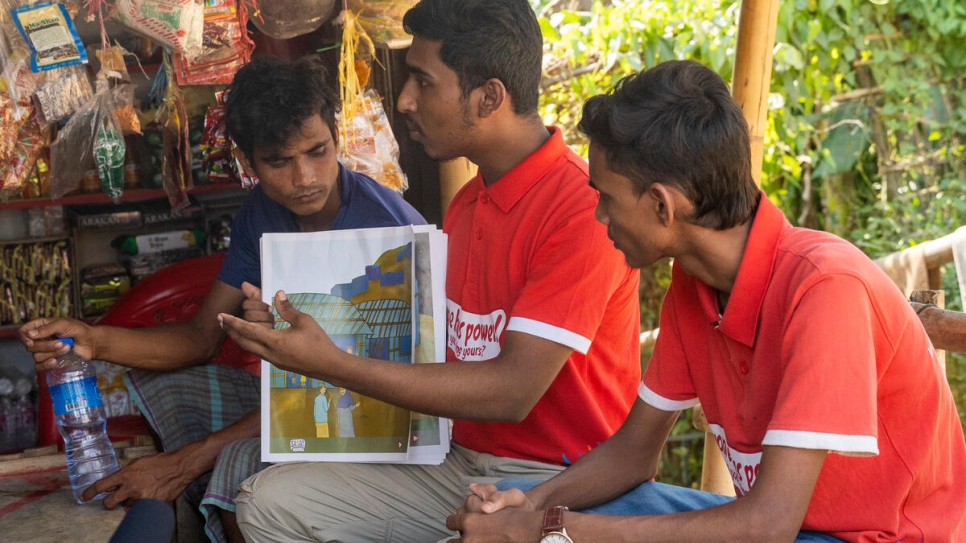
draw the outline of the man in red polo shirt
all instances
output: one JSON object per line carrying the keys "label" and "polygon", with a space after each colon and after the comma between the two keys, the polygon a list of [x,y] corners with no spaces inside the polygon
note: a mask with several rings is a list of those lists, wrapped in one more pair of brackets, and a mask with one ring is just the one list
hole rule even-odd
{"label": "man in red polo shirt", "polygon": [[403,22],[414,37],[406,59],[410,75],[397,101],[414,138],[432,159],[444,160],[465,156],[479,167],[479,173],[458,193],[448,209],[443,226],[448,235],[447,296],[447,364],[393,364],[349,355],[336,348],[313,319],[292,309],[284,297],[275,297],[279,314],[293,325],[287,330],[271,330],[227,316],[222,317],[226,330],[242,346],[282,367],[415,411],[454,419],[452,451],[441,466],[312,463],[277,465],[240,485],[239,524],[249,541],[435,541],[448,535],[444,518],[464,500],[467,477],[506,477],[514,473],[547,479],[604,441],[620,426],[633,404],[640,377],[638,275],[607,239],[605,228],[593,219],[597,193],[588,185],[587,165],[566,146],[558,129],[544,127],[537,112],[543,41],[535,15],[527,0],[423,0],[408,12]]}
{"label": "man in red polo shirt", "polygon": [[[630,416],[612,438],[546,484],[518,480],[475,486],[462,511],[448,518],[450,528],[462,530],[464,542],[499,541],[570,541],[743,541],[960,542],[966,540],[966,445],[949,386],[921,323],[896,286],[858,248],[830,234],[790,226],[781,211],[758,190],[751,176],[747,125],[724,80],[695,62],[673,60],[625,79],[610,93],[587,101],[580,127],[590,138],[590,180],[600,193],[596,214],[631,266],[645,267],[664,257],[674,257],[672,280],[662,309],[660,334]],[[647,481],[655,475],[661,446],[681,411],[700,401],[731,472],[738,499]]]}

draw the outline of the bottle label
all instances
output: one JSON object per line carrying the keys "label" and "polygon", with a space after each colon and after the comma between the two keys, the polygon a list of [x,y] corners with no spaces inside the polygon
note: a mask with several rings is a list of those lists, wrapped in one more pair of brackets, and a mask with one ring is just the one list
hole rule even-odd
{"label": "bottle label", "polygon": [[93,408],[103,405],[95,376],[94,376],[55,385],[50,389],[55,415],[60,416],[77,410]]}

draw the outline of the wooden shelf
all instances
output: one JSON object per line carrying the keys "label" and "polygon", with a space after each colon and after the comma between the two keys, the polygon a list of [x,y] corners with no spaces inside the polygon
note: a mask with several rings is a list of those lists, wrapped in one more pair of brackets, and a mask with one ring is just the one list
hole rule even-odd
{"label": "wooden shelf", "polygon": [[[105,193],[92,193],[71,195],[56,199],[50,198],[16,199],[5,202],[0,202],[0,210],[7,209],[21,209],[37,207],[44,207],[58,205],[77,205],[97,203],[108,203],[112,201]],[[133,201],[167,197],[166,191],[160,189],[128,189],[122,194],[120,201]],[[246,190],[235,184],[209,184],[207,185],[198,185],[187,192],[191,194],[204,194],[235,191],[242,192]]]}

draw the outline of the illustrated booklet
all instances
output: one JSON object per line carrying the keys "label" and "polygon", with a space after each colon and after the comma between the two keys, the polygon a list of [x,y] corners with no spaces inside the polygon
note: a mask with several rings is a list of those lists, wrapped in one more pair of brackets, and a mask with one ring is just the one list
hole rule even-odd
{"label": "illustrated booklet", "polygon": [[[301,233],[264,234],[261,240],[262,299],[272,306],[276,291],[283,290],[294,307],[311,316],[339,348],[356,355],[403,364],[444,362],[446,345],[445,296],[446,236],[433,225]],[[449,450],[449,421],[400,408],[314,377],[287,371],[263,359],[261,371],[262,409],[261,459],[265,462],[308,461],[383,462],[419,464],[440,464]],[[275,313],[275,329],[284,330],[291,326]]]}

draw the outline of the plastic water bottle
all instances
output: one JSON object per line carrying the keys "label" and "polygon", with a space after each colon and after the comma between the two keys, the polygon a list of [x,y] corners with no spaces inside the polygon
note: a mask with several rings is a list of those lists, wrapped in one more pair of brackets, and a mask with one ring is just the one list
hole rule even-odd
{"label": "plastic water bottle", "polygon": [[[83,503],[81,495],[86,488],[98,480],[118,470],[118,464],[114,450],[106,431],[106,417],[99,390],[93,365],[74,352],[72,338],[60,338],[64,342],[71,346],[73,350],[57,358],[57,364],[46,374],[58,430],[64,438],[68,473],[76,502]],[[102,499],[107,493],[102,493],[93,499]]]}

